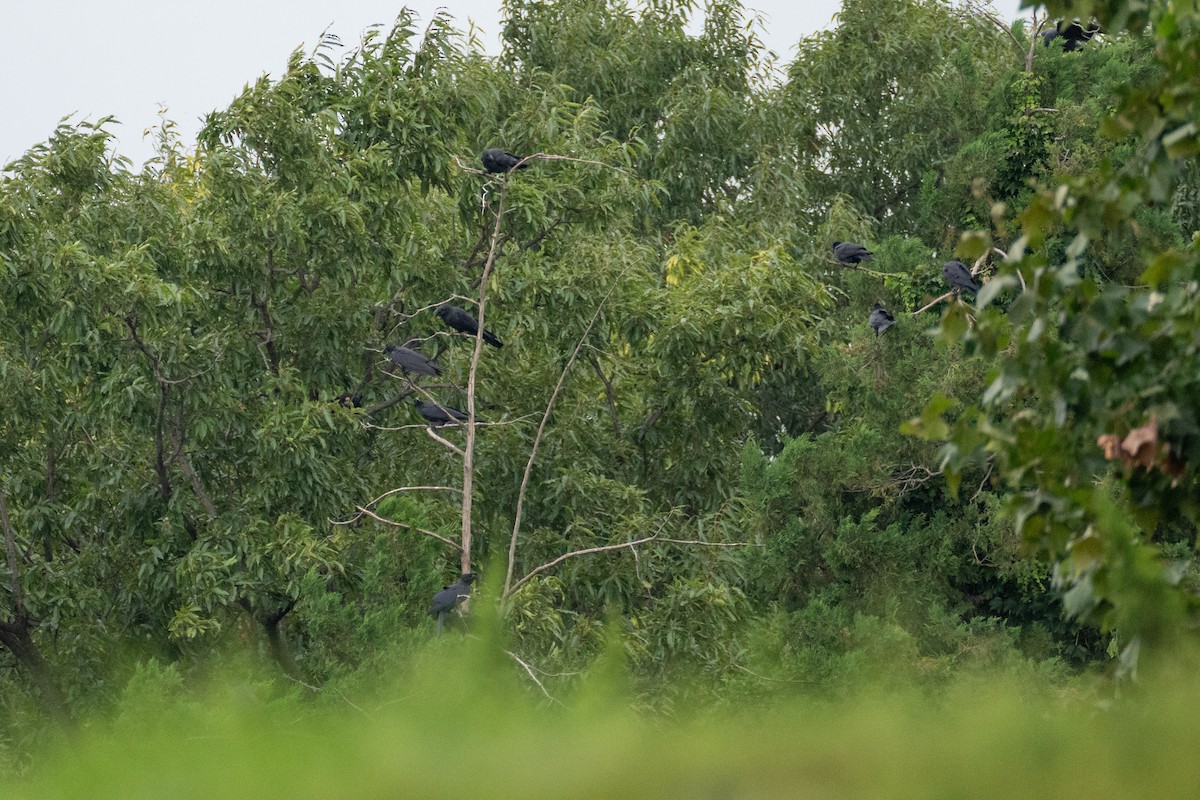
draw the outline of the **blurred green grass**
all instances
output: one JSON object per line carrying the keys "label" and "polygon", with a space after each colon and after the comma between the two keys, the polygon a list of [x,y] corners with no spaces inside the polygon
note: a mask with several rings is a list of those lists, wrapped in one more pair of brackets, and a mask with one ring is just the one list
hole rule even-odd
{"label": "blurred green grass", "polygon": [[493,798],[1082,798],[1194,797],[1200,794],[1200,764],[1194,749],[1200,738],[1200,693],[1192,663],[1161,671],[1115,701],[1106,682],[1080,678],[1078,685],[1034,692],[1012,674],[977,672],[936,691],[868,689],[834,702],[782,693],[759,698],[745,708],[686,708],[686,718],[671,720],[633,713],[617,668],[596,669],[570,694],[550,702],[487,636],[435,640],[393,676],[377,675],[371,690],[327,688],[315,692],[279,679],[211,678],[206,691],[186,690],[172,668],[150,663],[137,671],[114,718],[94,722],[39,756],[29,774],[0,788],[2,797],[209,800],[220,798],[426,798],[454,796]]}

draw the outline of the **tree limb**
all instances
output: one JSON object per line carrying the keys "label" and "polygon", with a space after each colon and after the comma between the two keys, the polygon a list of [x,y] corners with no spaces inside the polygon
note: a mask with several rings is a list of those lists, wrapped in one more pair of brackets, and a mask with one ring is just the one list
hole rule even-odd
{"label": "tree limb", "polygon": [[606,396],[615,437],[619,439],[623,438],[622,428],[619,419],[615,399],[615,395],[612,381],[605,374],[598,360],[592,352],[588,352],[587,357],[597,375],[601,381],[605,388]]}
{"label": "tree limb", "polygon": [[551,695],[540,680],[534,673],[533,668],[521,658],[511,651],[505,651],[507,655],[513,659],[519,664],[547,698],[553,703],[563,704]]}
{"label": "tree limb", "polygon": [[[432,425],[424,427],[426,434],[462,458],[466,458],[463,450],[446,439],[434,432]],[[464,486],[464,496],[466,493],[468,487]]]}
{"label": "tree limb", "polygon": [[630,548],[657,539],[659,535],[656,533],[650,536],[629,542],[618,544],[587,548],[566,553],[532,570],[514,584],[503,592],[502,597],[506,598],[510,596],[536,575],[555,566],[570,558],[595,553]]}
{"label": "tree limb", "polygon": [[0,525],[3,529],[6,555],[10,574],[10,590],[13,606],[13,617],[19,621],[27,618],[23,590],[20,580],[19,565],[14,532],[9,515],[7,502],[6,491],[0,485]]}

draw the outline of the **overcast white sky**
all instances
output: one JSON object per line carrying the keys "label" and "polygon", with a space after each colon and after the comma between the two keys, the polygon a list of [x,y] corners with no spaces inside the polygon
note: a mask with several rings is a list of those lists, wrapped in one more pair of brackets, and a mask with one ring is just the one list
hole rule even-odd
{"label": "overcast white sky", "polygon": [[[160,104],[178,124],[185,142],[192,143],[202,115],[224,106],[248,83],[264,73],[279,75],[296,46],[310,47],[327,27],[347,45],[355,45],[366,27],[379,22],[390,27],[401,7],[408,4],[424,21],[444,5],[464,30],[469,19],[482,29],[489,50],[498,51],[500,0],[264,0],[208,0],[186,3],[161,0],[0,0],[0,21],[7,66],[0,81],[0,166],[49,136],[63,116],[94,120],[112,114],[123,124],[115,129],[119,151],[139,165],[152,153],[143,131],[157,123]],[[746,6],[766,16],[765,44],[787,61],[801,37],[830,26],[840,0],[744,0]],[[1020,0],[993,0],[993,8],[1006,19],[1015,19]]]}

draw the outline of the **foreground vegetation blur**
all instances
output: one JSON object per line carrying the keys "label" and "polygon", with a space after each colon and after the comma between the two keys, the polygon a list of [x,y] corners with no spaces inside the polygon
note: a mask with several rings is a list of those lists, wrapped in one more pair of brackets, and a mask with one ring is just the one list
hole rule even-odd
{"label": "foreground vegetation blur", "polygon": [[[710,3],[699,35],[687,34],[688,3],[507,3],[503,55],[492,59],[441,16],[421,25],[406,15],[349,49],[330,39],[210,116],[194,146],[161,126],[158,157],[139,171],[110,156],[108,122],[69,124],[5,169],[0,188],[0,524],[6,544],[0,580],[0,759],[50,796],[118,792],[137,762],[150,797],[186,773],[196,797],[260,785],[340,797],[464,787],[529,761],[513,796],[560,796],[561,763],[573,763],[581,794],[785,794],[798,783],[888,797],[921,776],[932,793],[961,794],[985,773],[1012,795],[1024,785],[989,757],[1002,749],[1050,787],[1066,775],[1131,796],[1133,773],[1087,769],[1136,745],[1148,770],[1195,733],[1179,709],[1195,698],[1165,681],[1128,708],[1119,687],[1188,645],[1196,625],[1200,346],[1199,15],[1184,3],[1054,2],[1053,17],[1097,17],[1105,33],[1073,52],[966,7],[911,0],[846,0],[835,28],[802,41],[789,64],[764,51],[736,3]],[[469,610],[435,639],[429,598],[468,568],[482,574]],[[502,350],[451,335],[432,312],[447,300],[483,312]],[[411,400],[423,397],[475,412],[487,425],[427,431]],[[945,293],[940,265],[955,256],[979,267],[984,286],[973,306]],[[445,369],[413,385],[383,353],[413,339]],[[478,153],[495,145],[537,159],[510,178],[482,174]],[[852,762],[862,741],[917,766],[869,771]],[[834,240],[866,243],[875,260],[850,269],[831,258]],[[866,325],[874,301],[898,318],[882,337]],[[647,718],[680,718],[678,736],[661,737]],[[969,775],[929,775],[950,753]],[[1144,784],[1171,792],[1183,767]],[[1166,720],[1153,737],[1142,715]]]}

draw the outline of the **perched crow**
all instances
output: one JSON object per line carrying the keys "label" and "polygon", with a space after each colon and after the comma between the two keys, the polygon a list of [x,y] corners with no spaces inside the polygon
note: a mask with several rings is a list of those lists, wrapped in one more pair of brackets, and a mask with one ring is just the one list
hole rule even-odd
{"label": "perched crow", "polygon": [[512,154],[500,148],[490,148],[483,151],[481,160],[486,171],[493,174],[509,172],[515,167],[523,169],[528,167],[529,163],[518,164],[523,158]]}
{"label": "perched crow", "polygon": [[960,293],[967,290],[974,295],[978,293],[980,287],[974,281],[970,271],[965,264],[957,260],[952,260],[945,263],[942,270],[942,276],[954,291]]}
{"label": "perched crow", "polygon": [[[478,329],[478,321],[471,314],[460,308],[442,304],[435,313],[448,327],[476,337]],[[484,329],[482,336],[483,340],[495,348],[503,347],[502,342],[492,333]]]}
{"label": "perched crow", "polygon": [[416,351],[406,347],[389,344],[383,350],[397,366],[408,372],[433,376],[439,376],[443,370],[437,362]]}
{"label": "perched crow", "polygon": [[414,403],[420,415],[426,419],[434,428],[449,424],[468,420],[467,414],[448,406],[432,403],[428,403],[416,398]]}
{"label": "perched crow", "polygon": [[1069,52],[1079,49],[1084,43],[1088,41],[1100,30],[1100,26],[1094,22],[1089,23],[1085,29],[1078,20],[1068,23],[1064,20],[1059,20],[1055,27],[1043,32],[1044,46],[1048,46],[1052,40],[1059,37],[1063,38],[1063,51]]}
{"label": "perched crow", "polygon": [[869,325],[875,332],[878,338],[885,330],[895,324],[895,320],[894,316],[882,307],[880,303],[876,302],[869,317]]}
{"label": "perched crow", "polygon": [[445,615],[452,610],[464,599],[470,596],[470,585],[475,579],[475,574],[465,572],[457,582],[445,587],[434,596],[432,604],[428,611],[428,615],[437,618],[437,632],[440,636],[442,631]]}
{"label": "perched crow", "polygon": [[845,263],[849,263],[858,264],[864,261],[872,261],[872,252],[867,250],[864,246],[858,244],[835,241],[833,244],[833,252],[838,261]]}

